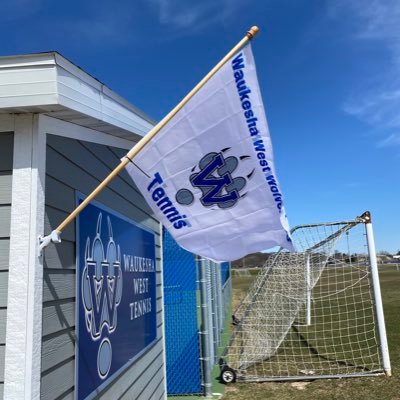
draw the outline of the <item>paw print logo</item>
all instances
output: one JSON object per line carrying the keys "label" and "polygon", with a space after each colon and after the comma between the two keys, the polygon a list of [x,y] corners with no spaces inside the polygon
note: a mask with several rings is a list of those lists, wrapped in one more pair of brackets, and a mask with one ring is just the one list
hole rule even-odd
{"label": "paw print logo", "polygon": [[81,292],[85,314],[86,329],[90,335],[93,342],[101,340],[98,351],[97,363],[98,373],[101,379],[105,379],[110,371],[112,359],[112,346],[109,337],[116,329],[117,325],[117,308],[121,302],[122,294],[122,280],[121,257],[120,246],[114,241],[112,227],[110,218],[107,218],[108,226],[108,243],[104,244],[102,236],[102,215],[100,212],[97,222],[96,235],[91,243],[90,237],[87,238],[85,253],[85,265],[82,276],[81,285]]}
{"label": "paw print logo", "polygon": [[[189,180],[192,187],[200,189],[202,194],[200,198],[201,204],[205,207],[217,206],[221,209],[225,209],[230,208],[237,204],[240,198],[244,197],[246,193],[240,194],[253,174],[254,170],[245,177],[241,176],[233,177],[233,173],[237,169],[239,162],[251,157],[247,156],[242,156],[238,158],[233,156],[224,156],[231,148],[226,148],[218,152],[212,152],[207,154],[202,158],[197,166],[193,167]],[[195,197],[191,190],[184,188],[176,192],[176,199],[179,204],[187,206],[191,205],[194,201]]]}

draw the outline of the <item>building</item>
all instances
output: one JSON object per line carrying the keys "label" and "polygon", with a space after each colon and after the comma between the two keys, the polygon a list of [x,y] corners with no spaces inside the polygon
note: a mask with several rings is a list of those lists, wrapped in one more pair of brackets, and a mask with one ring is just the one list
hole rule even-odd
{"label": "building", "polygon": [[[74,208],[119,162],[119,158],[153,126],[153,121],[97,80],[56,52],[0,58],[0,399],[86,399],[93,398],[162,399],[166,394],[163,325],[163,308],[160,248],[161,228],[126,172],[121,173],[62,234],[62,243],[45,248],[44,254],[39,254],[38,237],[51,232]],[[133,330],[137,333],[134,339],[125,333]],[[125,237],[121,232],[128,232],[134,240]]]}

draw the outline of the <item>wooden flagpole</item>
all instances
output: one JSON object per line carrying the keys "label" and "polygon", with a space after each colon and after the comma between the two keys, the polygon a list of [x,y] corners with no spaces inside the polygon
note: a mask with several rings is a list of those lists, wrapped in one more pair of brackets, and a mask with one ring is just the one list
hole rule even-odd
{"label": "wooden flagpole", "polygon": [[59,235],[96,196],[109,184],[112,179],[122,171],[133,157],[137,155],[143,148],[189,101],[231,57],[253,38],[258,33],[259,29],[257,26],[253,26],[246,34],[244,38],[239,41],[219,62],[183,99],[176,107],[172,110],[141,139],[127,154],[120,163],[82,202],[49,236],[40,238],[40,250],[47,246],[51,241],[56,242],[60,242]]}

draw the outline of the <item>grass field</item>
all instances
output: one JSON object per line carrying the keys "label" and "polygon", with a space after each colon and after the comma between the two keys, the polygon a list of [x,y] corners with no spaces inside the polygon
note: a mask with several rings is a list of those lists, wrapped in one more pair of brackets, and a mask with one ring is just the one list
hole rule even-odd
{"label": "grass field", "polygon": [[[394,266],[380,267],[380,277],[386,323],[387,328],[393,376],[389,377],[382,376],[376,377],[354,378],[308,381],[310,382],[280,383],[239,383],[227,386],[223,400],[251,400],[274,399],[281,400],[292,399],[307,400],[312,399],[369,400],[389,400],[400,399],[400,295],[400,273]],[[234,295],[233,302],[233,310],[251,284],[254,276],[233,276]]]}

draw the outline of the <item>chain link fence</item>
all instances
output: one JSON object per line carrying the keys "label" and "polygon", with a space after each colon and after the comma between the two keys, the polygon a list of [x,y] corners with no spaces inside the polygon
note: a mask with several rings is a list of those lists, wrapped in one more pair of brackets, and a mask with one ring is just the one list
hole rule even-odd
{"label": "chain link fence", "polygon": [[230,307],[232,289],[231,282],[230,263],[221,264],[197,257],[183,249],[177,244],[168,232],[163,230],[163,262],[165,329],[167,384],[167,395],[211,395],[211,372],[217,361],[218,349],[220,345],[226,317]]}

